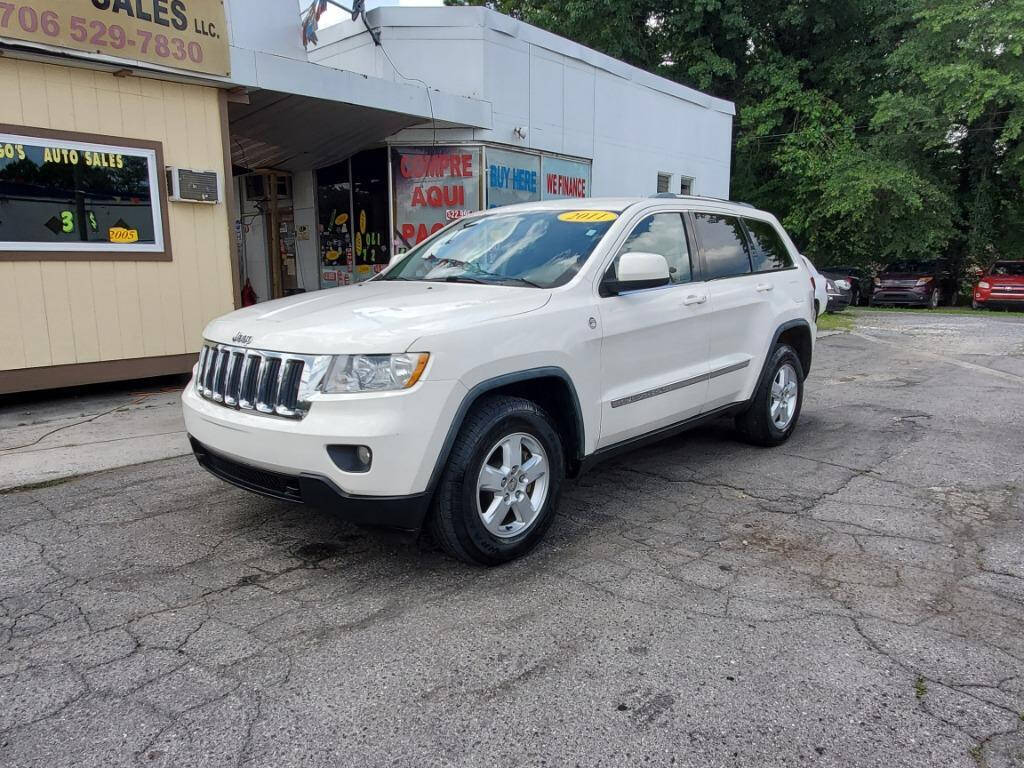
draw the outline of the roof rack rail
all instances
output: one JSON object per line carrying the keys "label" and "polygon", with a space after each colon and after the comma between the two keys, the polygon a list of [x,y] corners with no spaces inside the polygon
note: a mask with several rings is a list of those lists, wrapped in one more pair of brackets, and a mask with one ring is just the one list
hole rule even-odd
{"label": "roof rack rail", "polygon": [[757,207],[747,202],[731,200],[725,198],[702,195],[686,195],[667,192],[651,194],[650,198],[675,199],[686,199],[705,200],[725,202],[751,208]]}

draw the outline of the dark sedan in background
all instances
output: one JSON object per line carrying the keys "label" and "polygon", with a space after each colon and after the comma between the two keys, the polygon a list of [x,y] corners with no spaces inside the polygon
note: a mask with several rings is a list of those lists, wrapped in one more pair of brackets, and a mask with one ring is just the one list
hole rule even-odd
{"label": "dark sedan in background", "polygon": [[837,288],[844,291],[848,291],[850,295],[850,305],[859,306],[867,303],[872,291],[872,280],[867,271],[860,267],[842,266],[824,268],[821,273],[836,283]]}
{"label": "dark sedan in background", "polygon": [[945,301],[954,301],[956,296],[956,287],[949,270],[939,261],[898,260],[889,264],[876,275],[870,302],[872,306],[910,306],[937,307]]}
{"label": "dark sedan in background", "polygon": [[850,305],[852,296],[848,282],[844,288],[836,281],[830,278],[826,277],[826,290],[828,299],[826,311],[832,313],[838,312],[843,310]]}

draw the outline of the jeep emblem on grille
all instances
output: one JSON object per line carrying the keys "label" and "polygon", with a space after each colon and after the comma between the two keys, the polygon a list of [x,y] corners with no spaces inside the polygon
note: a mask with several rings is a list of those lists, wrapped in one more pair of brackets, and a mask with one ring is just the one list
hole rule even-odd
{"label": "jeep emblem on grille", "polygon": [[242,344],[247,345],[252,342],[252,336],[244,334],[240,332],[234,335],[232,339],[233,342]]}

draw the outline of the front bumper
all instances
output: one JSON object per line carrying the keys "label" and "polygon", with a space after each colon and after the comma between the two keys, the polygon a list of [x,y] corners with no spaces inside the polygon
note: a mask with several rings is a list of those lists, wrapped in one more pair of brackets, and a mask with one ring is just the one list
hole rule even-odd
{"label": "front bumper", "polygon": [[216,477],[243,489],[276,499],[297,503],[303,503],[336,513],[354,524],[391,528],[408,531],[417,531],[421,528],[430,504],[430,493],[423,493],[405,496],[360,496],[347,493],[336,486],[330,479],[310,473],[294,475],[265,470],[230,458],[214,451],[190,436],[193,452],[199,464]]}
{"label": "front bumper", "polygon": [[[467,390],[459,381],[422,381],[409,390],[361,395],[321,396],[312,401],[308,412],[302,419],[281,418],[228,407],[199,396],[191,382],[182,395],[183,415],[187,432],[198,444],[229,461],[258,470],[293,477],[312,476],[322,478],[345,495],[381,497],[410,496],[426,492],[450,425]],[[368,471],[348,471],[334,462],[327,448],[340,445],[367,446],[372,452],[372,462]]]}
{"label": "front bumper", "polygon": [[828,296],[828,300],[826,310],[829,312],[835,312],[844,310],[850,303],[850,294],[836,293],[830,293]]}
{"label": "front bumper", "polygon": [[992,290],[987,291],[975,288],[974,299],[977,304],[985,306],[991,306],[1024,307],[1024,291],[1004,292]]}
{"label": "front bumper", "polygon": [[929,306],[931,295],[931,290],[923,293],[910,289],[888,288],[874,290],[872,297],[872,304],[879,305],[924,306]]}

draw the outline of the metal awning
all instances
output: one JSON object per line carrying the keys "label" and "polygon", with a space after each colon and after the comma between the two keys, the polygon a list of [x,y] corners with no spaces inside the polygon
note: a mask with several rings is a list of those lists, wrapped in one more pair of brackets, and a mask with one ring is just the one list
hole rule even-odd
{"label": "metal awning", "polygon": [[272,91],[259,91],[249,93],[249,104],[229,103],[232,163],[251,170],[269,168],[293,171],[321,167],[341,160],[361,150],[380,143],[387,137],[405,128],[424,123],[422,117],[352,104]]}

